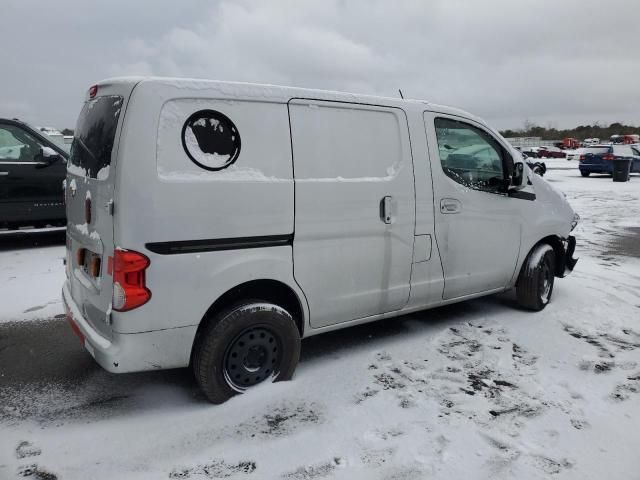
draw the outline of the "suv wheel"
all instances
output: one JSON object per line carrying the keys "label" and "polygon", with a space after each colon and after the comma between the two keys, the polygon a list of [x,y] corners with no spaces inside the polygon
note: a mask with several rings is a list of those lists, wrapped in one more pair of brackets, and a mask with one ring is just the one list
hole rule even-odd
{"label": "suv wheel", "polygon": [[266,381],[278,381],[291,379],[299,359],[300,349],[300,336],[292,316],[284,309],[274,304],[257,300],[239,303],[215,316],[196,341],[194,348],[193,369],[197,381],[208,400],[215,404],[219,404],[257,384]]}

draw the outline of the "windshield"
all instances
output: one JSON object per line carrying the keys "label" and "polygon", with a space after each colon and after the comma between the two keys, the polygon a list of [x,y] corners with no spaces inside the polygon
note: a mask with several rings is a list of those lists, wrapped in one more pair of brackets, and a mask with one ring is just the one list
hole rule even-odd
{"label": "windshield", "polygon": [[79,116],[75,131],[70,154],[70,170],[74,167],[80,167],[81,171],[74,169],[74,173],[80,173],[92,178],[106,178],[106,173],[111,162],[111,154],[113,149],[116,129],[123,101],[122,96],[102,96],[86,102]]}

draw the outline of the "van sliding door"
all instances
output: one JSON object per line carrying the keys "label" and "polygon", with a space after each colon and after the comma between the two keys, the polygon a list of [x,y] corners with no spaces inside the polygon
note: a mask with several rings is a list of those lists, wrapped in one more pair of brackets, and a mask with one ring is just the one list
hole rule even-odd
{"label": "van sliding door", "polygon": [[412,164],[406,116],[402,110],[392,108],[310,100],[292,100],[289,105],[294,163],[295,203],[294,275],[309,301],[311,324],[316,328],[400,309],[407,303],[409,295],[414,232],[415,203]]}

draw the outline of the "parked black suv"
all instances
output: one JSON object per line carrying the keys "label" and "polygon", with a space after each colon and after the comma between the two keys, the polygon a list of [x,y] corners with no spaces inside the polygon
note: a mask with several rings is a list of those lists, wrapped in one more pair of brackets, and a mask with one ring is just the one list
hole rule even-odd
{"label": "parked black suv", "polygon": [[11,230],[24,226],[44,227],[49,226],[62,226],[66,225],[63,186],[63,182],[66,177],[66,162],[69,154],[59,145],[37,130],[20,121],[0,118],[0,229],[7,228]]}

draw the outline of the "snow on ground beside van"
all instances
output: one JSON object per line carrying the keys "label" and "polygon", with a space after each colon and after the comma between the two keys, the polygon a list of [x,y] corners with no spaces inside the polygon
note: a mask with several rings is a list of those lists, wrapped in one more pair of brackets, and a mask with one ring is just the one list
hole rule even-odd
{"label": "snow on ground beside van", "polygon": [[546,165],[547,169],[551,169],[555,170],[562,169],[578,169],[578,161],[570,161],[565,158],[543,158],[541,159],[532,159],[533,162],[542,162]]}
{"label": "snow on ground beside van", "polygon": [[[69,340],[51,345],[40,366],[37,354],[24,379],[11,379],[18,366],[7,365],[0,343],[0,478],[93,479],[231,478],[236,479],[335,479],[578,478],[582,479],[637,478],[640,465],[637,449],[640,439],[640,178],[636,174],[628,184],[613,183],[610,177],[580,177],[577,169],[548,171],[545,178],[566,193],[582,219],[576,230],[580,260],[573,275],[557,281],[551,304],[541,313],[517,310],[511,294],[495,296],[323,335],[303,341],[303,356],[293,381],[261,386],[220,406],[207,405],[187,370],[113,376],[99,369],[66,329]],[[9,277],[31,293],[29,302],[20,295],[17,309],[3,287],[0,318],[22,321],[26,305],[46,304],[52,291],[57,291],[64,271],[59,258],[47,260],[47,249],[2,251],[0,281],[6,287]],[[38,371],[51,369],[56,352],[72,360],[62,373],[38,377]],[[34,323],[0,324],[0,342],[6,342],[7,333]],[[47,322],[38,322],[24,342],[46,334]],[[23,261],[21,268],[6,268],[6,258]],[[48,249],[51,257],[62,256],[62,246]],[[64,321],[50,320],[49,324],[65,329]]]}
{"label": "snow on ground beside van", "polygon": [[[18,321],[29,321],[37,319],[47,319],[63,313],[63,309],[61,297],[61,286],[65,278],[63,261],[65,254],[65,246],[50,246],[36,247],[20,250],[0,250],[0,323]],[[0,246],[10,236],[4,231],[0,236]]]}

